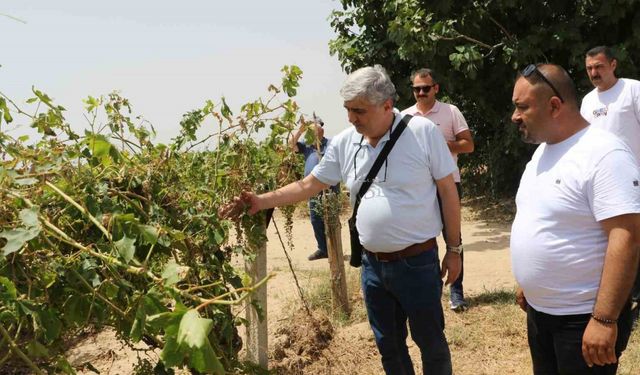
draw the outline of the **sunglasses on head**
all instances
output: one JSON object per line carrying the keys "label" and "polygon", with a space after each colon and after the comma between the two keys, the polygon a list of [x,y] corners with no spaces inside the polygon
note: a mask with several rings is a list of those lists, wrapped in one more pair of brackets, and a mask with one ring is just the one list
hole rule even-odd
{"label": "sunglasses on head", "polygon": [[522,70],[521,75],[526,78],[530,76],[535,73],[552,89],[556,96],[560,99],[563,104],[565,102],[564,101],[558,90],[556,88],[537,68],[536,64],[531,64],[527,66]]}
{"label": "sunglasses on head", "polygon": [[418,93],[423,92],[426,94],[430,92],[431,88],[435,86],[437,84],[432,84],[434,85],[416,86],[412,86],[412,88],[413,92],[417,94]]}

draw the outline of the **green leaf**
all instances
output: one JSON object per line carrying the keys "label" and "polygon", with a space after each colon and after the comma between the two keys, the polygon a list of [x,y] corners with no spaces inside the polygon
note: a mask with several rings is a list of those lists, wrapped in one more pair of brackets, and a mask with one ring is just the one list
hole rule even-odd
{"label": "green leaf", "polygon": [[109,155],[109,152],[112,146],[102,135],[92,137],[89,146],[92,152],[93,156],[100,158]]}
{"label": "green leaf", "polygon": [[170,237],[166,234],[161,234],[158,239],[158,243],[163,246],[167,247],[171,246],[172,242]]}
{"label": "green leaf", "polygon": [[4,301],[5,303],[11,301],[16,300],[17,296],[16,288],[13,282],[9,279],[5,277],[0,276],[0,300]]}
{"label": "green leaf", "polygon": [[143,238],[145,242],[152,245],[157,243],[158,239],[159,233],[156,227],[148,225],[139,225],[138,227],[139,231]]}
{"label": "green leaf", "polygon": [[56,368],[66,374],[76,375],[76,372],[73,366],[68,362],[66,358],[62,357],[60,357],[57,362],[56,364]]}
{"label": "green leaf", "polygon": [[83,296],[75,295],[71,295],[65,303],[63,307],[63,316],[65,321],[70,325],[82,325],[86,320],[90,310],[91,306],[90,302]]}
{"label": "green leaf", "polygon": [[249,287],[253,285],[253,281],[251,277],[248,273],[247,274],[246,272],[242,274],[242,283],[243,287]]}
{"label": "green leaf", "polygon": [[160,352],[160,357],[167,368],[168,367],[173,367],[182,364],[184,356],[180,351],[180,347],[177,343],[176,337],[178,330],[178,324],[173,324],[166,327],[165,330],[165,344],[161,353]]}
{"label": "green leaf", "polygon": [[198,350],[193,350],[190,354],[190,366],[194,368],[200,372],[209,373],[224,375],[225,371],[222,364],[215,354],[210,344]]}
{"label": "green leaf", "polygon": [[147,317],[147,314],[145,310],[145,306],[142,301],[138,304],[138,308],[136,311],[136,315],[129,334],[131,339],[134,343],[140,341],[142,337],[143,332]]}
{"label": "green leaf", "polygon": [[104,135],[98,134],[90,134],[88,137],[88,143],[91,153],[95,158],[99,160],[102,165],[106,167],[111,165],[113,161],[118,162],[121,157],[119,152],[116,147],[114,147]]}
{"label": "green leaf", "polygon": [[0,232],[0,238],[4,238],[8,241],[2,249],[3,254],[5,257],[12,253],[17,251],[21,249],[27,242],[33,239],[38,236],[40,232],[40,228],[36,227],[29,228],[17,228],[13,230],[9,230]]}
{"label": "green leaf", "polygon": [[15,185],[25,186],[32,185],[37,184],[39,180],[35,178],[23,178],[14,180]]}
{"label": "green leaf", "polygon": [[221,113],[226,119],[230,121],[233,114],[229,106],[228,106],[224,97],[222,97],[221,100],[222,104],[221,105]]}
{"label": "green leaf", "polygon": [[180,322],[186,311],[186,309],[182,304],[177,304],[174,312],[157,314],[147,318],[147,322],[152,326],[163,329],[165,333],[165,344],[159,358],[161,358],[166,367],[172,367],[182,364],[185,355],[181,352],[180,347],[177,342],[177,338]]}
{"label": "green leaf", "polygon": [[38,214],[39,208],[36,206],[28,209],[24,209],[20,211],[19,216],[25,227],[40,227],[40,223],[38,219]]}
{"label": "green leaf", "polygon": [[165,278],[165,285],[168,286],[175,284],[184,278],[189,270],[189,267],[180,265],[176,263],[172,258],[166,265],[161,275],[164,280]]}
{"label": "green leaf", "polygon": [[225,239],[225,233],[223,229],[219,228],[214,228],[214,239],[216,244],[219,245],[223,244],[223,243]]}
{"label": "green leaf", "polygon": [[114,244],[119,254],[126,263],[129,263],[133,258],[135,254],[135,248],[134,244],[137,240],[134,238],[128,238],[125,234],[120,240],[115,242]]}
{"label": "green leaf", "polygon": [[49,353],[46,347],[37,341],[32,341],[27,344],[27,352],[31,358],[45,358],[49,356]]}
{"label": "green leaf", "polygon": [[112,300],[116,298],[119,290],[119,287],[107,280],[101,285],[100,290],[103,294],[107,298]]}
{"label": "green leaf", "polygon": [[177,336],[177,345],[188,348],[190,355],[190,363],[197,371],[218,374],[224,374],[224,368],[215,354],[208,339],[208,335],[211,330],[214,322],[210,319],[202,318],[196,309],[191,309],[184,314],[181,320]]}
{"label": "green leaf", "polygon": [[[136,316],[132,325],[130,334],[131,338],[134,342],[138,342],[141,339],[144,332],[145,326],[150,316],[153,316],[156,324],[150,326],[158,331],[165,327],[158,326],[159,318],[161,312],[166,311],[166,308],[160,300],[161,296],[156,293],[153,289],[140,299],[136,312]],[[171,313],[165,313],[167,317],[171,317]]]}
{"label": "green leaf", "polygon": [[47,342],[49,343],[53,341],[58,338],[61,332],[62,328],[62,323],[57,316],[55,310],[51,309],[48,309],[43,311],[38,312],[39,322],[40,320],[41,327],[44,331],[44,335]]}
{"label": "green leaf", "polygon": [[209,344],[207,336],[213,325],[213,321],[210,319],[201,318],[197,310],[191,309],[184,314],[181,320],[177,337],[177,341],[179,345],[185,345],[190,348],[200,348]]}
{"label": "green leaf", "polygon": [[6,123],[10,123],[14,120],[9,112],[10,111],[4,111],[3,114],[3,118]]}

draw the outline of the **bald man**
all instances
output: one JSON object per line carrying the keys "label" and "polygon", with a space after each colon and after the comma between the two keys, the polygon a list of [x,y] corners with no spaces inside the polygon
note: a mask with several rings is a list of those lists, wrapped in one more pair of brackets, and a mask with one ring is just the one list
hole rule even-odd
{"label": "bald man", "polygon": [[548,64],[535,66],[531,64],[517,76],[513,93],[514,112],[511,119],[519,127],[523,141],[539,145],[523,174],[516,197],[517,213],[512,227],[511,244],[513,273],[519,285],[516,295],[517,302],[527,313],[528,340],[535,374],[616,374],[618,359],[628,343],[632,323],[629,298],[638,260],[636,232],[640,227],[640,174],[635,157],[624,143],[608,132],[592,127],[580,114],[573,82],[562,67]]}

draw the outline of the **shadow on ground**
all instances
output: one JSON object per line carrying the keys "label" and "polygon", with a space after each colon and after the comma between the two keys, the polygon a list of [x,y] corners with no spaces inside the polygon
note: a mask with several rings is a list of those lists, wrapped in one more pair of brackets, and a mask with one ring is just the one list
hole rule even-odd
{"label": "shadow on ground", "polygon": [[494,291],[487,291],[482,293],[478,295],[468,297],[467,301],[472,308],[472,306],[491,305],[500,305],[515,304],[515,290],[496,290]]}

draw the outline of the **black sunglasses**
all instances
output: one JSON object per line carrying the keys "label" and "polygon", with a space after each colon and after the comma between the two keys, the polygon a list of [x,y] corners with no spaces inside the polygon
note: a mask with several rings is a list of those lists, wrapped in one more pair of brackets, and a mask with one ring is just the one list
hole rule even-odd
{"label": "black sunglasses", "polygon": [[534,73],[535,73],[552,89],[556,96],[560,99],[563,104],[565,102],[564,101],[558,90],[556,88],[537,68],[536,64],[531,64],[527,66],[522,70],[521,75],[526,78],[530,76]]}
{"label": "black sunglasses", "polygon": [[431,88],[435,86],[437,84],[432,84],[434,85],[416,86],[412,86],[412,89],[415,94],[420,93],[420,91],[423,91],[426,95],[431,89]]}

